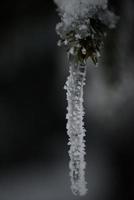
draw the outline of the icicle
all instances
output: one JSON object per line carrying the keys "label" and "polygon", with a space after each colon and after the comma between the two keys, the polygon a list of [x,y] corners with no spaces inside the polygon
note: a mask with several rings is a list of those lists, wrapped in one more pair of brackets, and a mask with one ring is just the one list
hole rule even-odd
{"label": "icicle", "polygon": [[57,33],[60,37],[58,44],[60,46],[65,46],[67,50],[68,55],[70,64],[70,74],[67,80],[65,87],[67,94],[68,107],[67,108],[68,112],[66,117],[67,119],[67,131],[69,138],[70,151],[69,149],[70,162],[69,167],[70,167],[71,185],[72,190],[75,195],[85,195],[87,191],[85,177],[85,166],[86,164],[84,159],[85,153],[85,139],[84,141],[85,133],[84,124],[83,120],[84,116],[83,99],[83,88],[85,83],[86,69],[86,62],[89,57],[95,65],[97,65],[103,45],[104,40],[109,29],[115,28],[115,25],[118,19],[112,12],[108,10],[107,4],[107,0],[55,0],[59,10],[61,19],[61,22],[57,24],[56,29]]}
{"label": "icicle", "polygon": [[84,159],[85,153],[85,139],[84,141],[85,132],[83,118],[84,114],[83,101],[83,88],[85,81],[86,70],[86,66],[76,65],[78,64],[73,63],[70,67],[70,74],[68,78],[66,83],[65,88],[67,91],[67,98],[68,104],[67,111],[68,109],[67,118],[68,122],[67,123],[67,131],[69,138],[70,151],[69,149],[70,162],[69,167],[70,167],[71,187],[72,191],[75,195],[79,194],[80,195],[85,195],[87,191],[86,187],[85,174],[85,166],[86,164]]}

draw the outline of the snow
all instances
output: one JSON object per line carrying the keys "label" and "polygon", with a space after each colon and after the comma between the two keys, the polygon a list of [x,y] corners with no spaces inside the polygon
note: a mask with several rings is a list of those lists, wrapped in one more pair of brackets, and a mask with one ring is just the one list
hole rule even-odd
{"label": "snow", "polygon": [[97,6],[105,8],[107,7],[107,0],[55,0],[55,1],[58,6],[62,11],[71,15],[81,14],[85,14],[85,10],[87,13],[87,9],[89,8],[89,6],[93,7]]}
{"label": "snow", "polygon": [[63,21],[67,24],[71,24],[72,22],[73,21],[78,18],[82,18],[88,13],[90,9],[98,7],[103,7],[101,8],[106,9],[107,7],[107,0],[55,0],[56,4],[57,4],[59,9],[60,9],[61,13],[64,13],[63,17]]}

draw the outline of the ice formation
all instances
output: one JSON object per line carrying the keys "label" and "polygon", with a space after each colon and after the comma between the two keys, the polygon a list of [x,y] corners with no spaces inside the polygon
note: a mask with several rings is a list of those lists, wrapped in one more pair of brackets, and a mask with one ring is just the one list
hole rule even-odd
{"label": "ice formation", "polygon": [[66,91],[67,89],[67,93],[68,109],[67,107],[68,112],[67,117],[66,117],[68,121],[67,124],[67,133],[68,131],[70,149],[69,151],[70,161],[69,165],[70,169],[71,185],[72,190],[74,194],[84,195],[87,191],[86,187],[85,174],[85,166],[86,164],[84,159],[85,153],[85,140],[84,142],[85,131],[83,119],[84,114],[83,101],[83,88],[85,83],[86,67],[81,65],[78,65],[74,63],[70,68],[70,74],[68,78],[65,87]]}
{"label": "ice formation", "polygon": [[58,44],[59,46],[64,45],[66,48],[70,66],[69,71],[70,73],[66,83],[65,88],[67,92],[67,99],[68,103],[67,112],[67,131],[69,138],[69,143],[70,149],[69,148],[70,163],[69,163],[71,182],[71,186],[72,192],[76,195],[85,195],[87,191],[87,184],[85,180],[85,168],[86,164],[85,159],[85,131],[83,119],[84,118],[83,97],[83,88],[85,83],[86,73],[86,62],[89,57],[97,65],[104,39],[106,35],[108,29],[114,28],[117,20],[117,18],[112,12],[108,10],[107,5],[107,0],[55,0],[58,7],[59,13],[61,18],[61,22],[57,24],[56,31],[57,29],[57,33],[60,37]]}

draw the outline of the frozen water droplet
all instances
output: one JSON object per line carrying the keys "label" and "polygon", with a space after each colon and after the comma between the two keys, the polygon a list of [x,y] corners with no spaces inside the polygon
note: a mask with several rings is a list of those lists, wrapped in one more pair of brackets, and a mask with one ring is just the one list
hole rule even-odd
{"label": "frozen water droplet", "polygon": [[87,52],[85,48],[81,48],[83,49],[81,50],[83,55],[86,55]]}
{"label": "frozen water droplet", "polygon": [[81,38],[80,34],[76,34],[75,37],[77,39],[81,39]]}
{"label": "frozen water droplet", "polygon": [[79,30],[82,31],[83,30],[87,30],[87,26],[84,24],[80,26],[79,25]]}
{"label": "frozen water droplet", "polygon": [[70,54],[73,55],[74,55],[74,48],[72,47],[69,51]]}
{"label": "frozen water droplet", "polygon": [[59,47],[63,44],[62,43],[60,39],[57,44]]}
{"label": "frozen water droplet", "polygon": [[64,44],[67,45],[68,43],[67,39],[66,41],[65,39]]}

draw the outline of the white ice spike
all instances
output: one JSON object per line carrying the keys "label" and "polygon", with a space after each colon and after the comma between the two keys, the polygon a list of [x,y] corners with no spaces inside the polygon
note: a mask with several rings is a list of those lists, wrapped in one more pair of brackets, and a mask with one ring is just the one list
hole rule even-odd
{"label": "white ice spike", "polygon": [[54,0],[57,5],[60,18],[60,22],[56,25],[56,31],[59,36],[59,40],[58,45],[65,47],[70,65],[69,71],[70,73],[66,83],[65,87],[67,94],[67,100],[68,104],[67,111],[67,133],[69,137],[69,144],[70,148],[69,151],[70,161],[69,166],[70,170],[71,184],[72,192],[76,195],[84,196],[87,192],[87,184],[85,180],[85,169],[86,165],[85,158],[85,133],[84,122],[83,93],[83,89],[85,84],[86,70],[86,64],[89,58],[96,66],[99,62],[101,53],[104,43],[106,37],[109,30],[115,28],[116,25],[119,19],[115,14],[108,9],[108,0]]}
{"label": "white ice spike", "polygon": [[69,169],[70,167],[71,187],[72,191],[75,195],[79,195],[81,196],[85,195],[87,191],[85,177],[85,165],[86,165],[84,157],[85,155],[85,141],[84,139],[85,135],[85,131],[83,119],[84,115],[83,100],[83,88],[85,83],[86,67],[81,65],[76,64],[72,64],[70,67],[70,74],[68,78],[66,83],[65,88],[67,92],[67,98],[68,104],[67,111],[68,109],[67,118],[67,131],[69,138],[69,143],[70,147],[69,154],[70,158]]}

